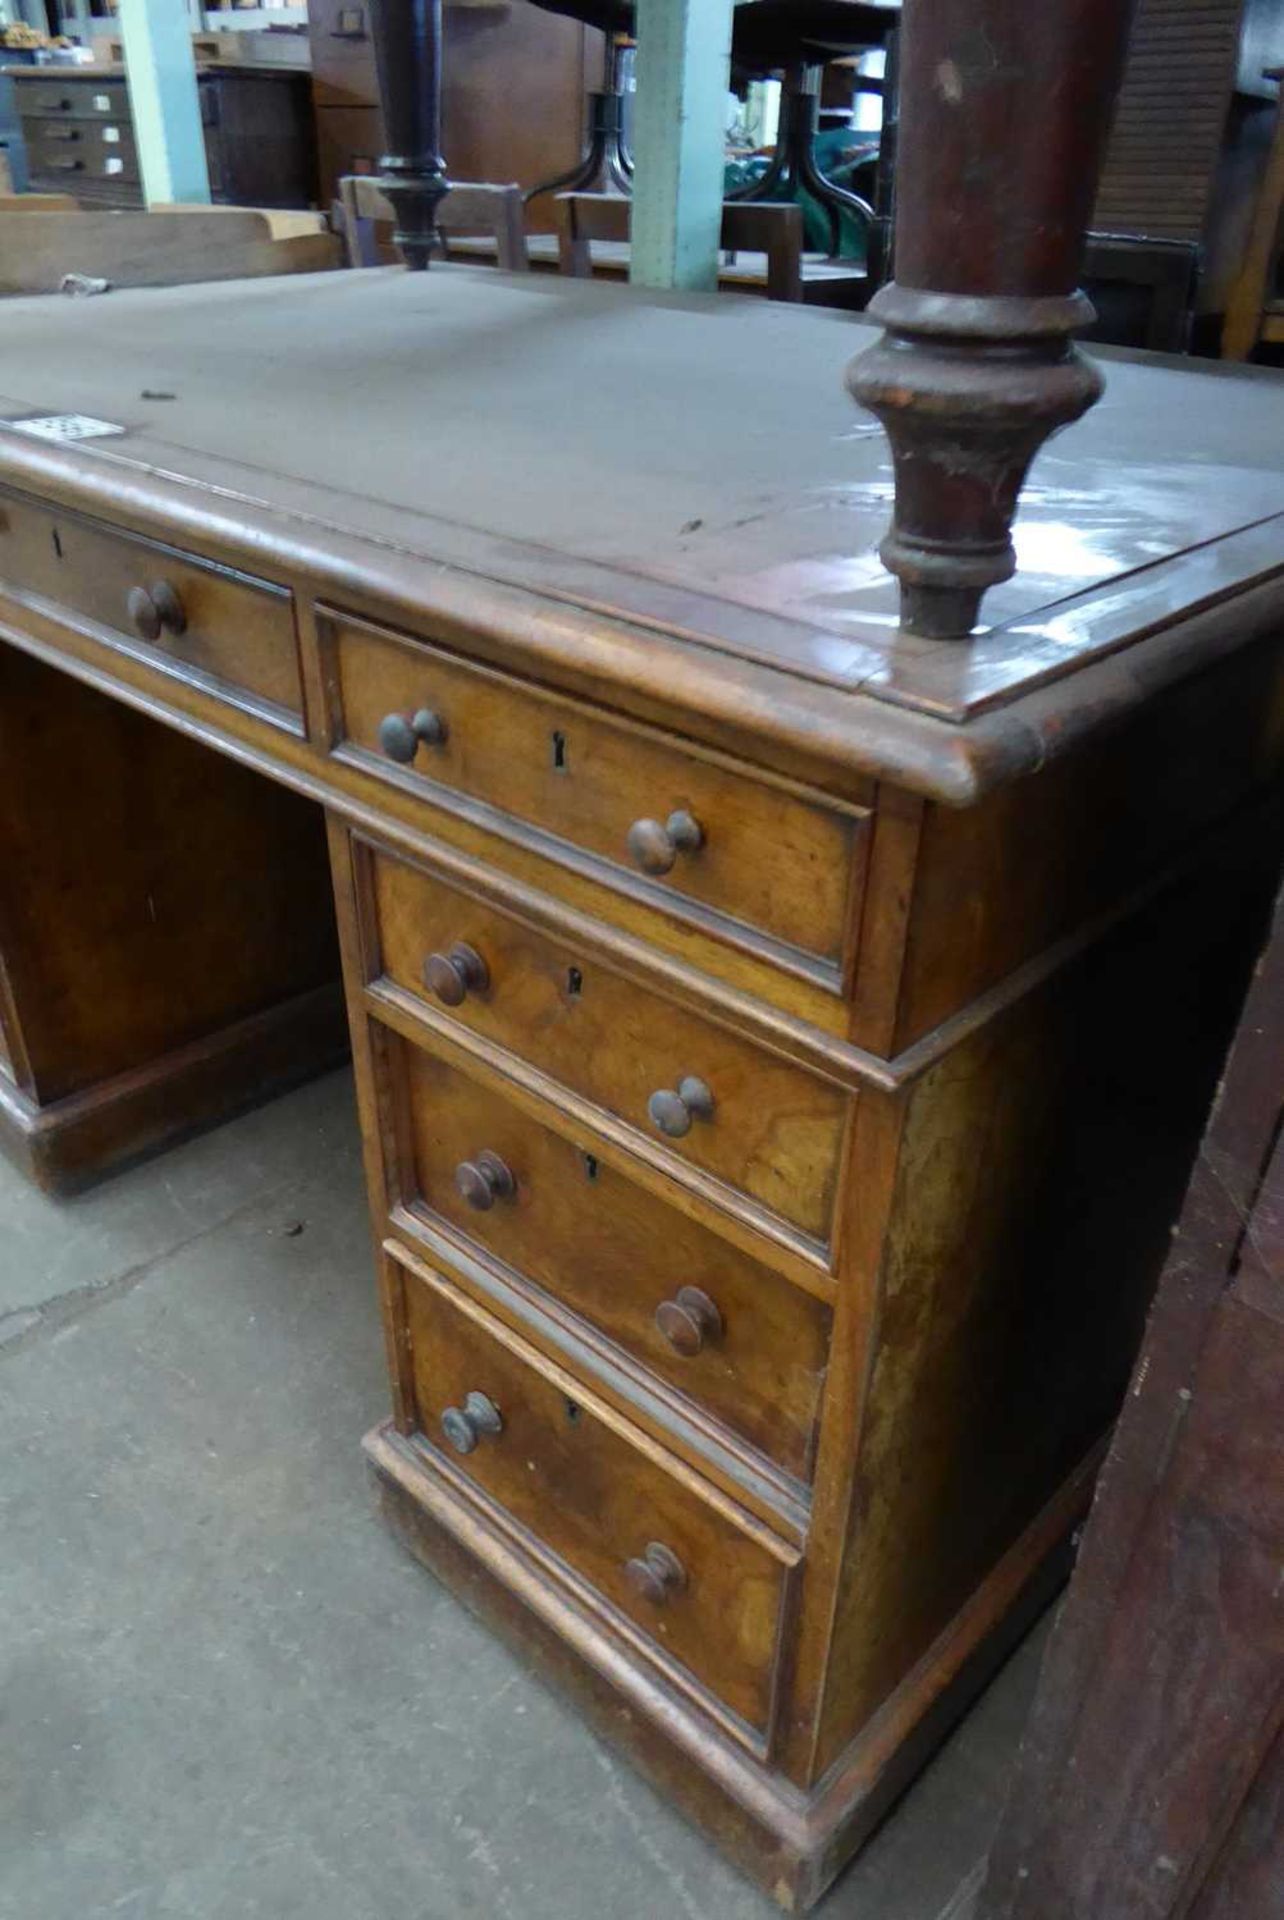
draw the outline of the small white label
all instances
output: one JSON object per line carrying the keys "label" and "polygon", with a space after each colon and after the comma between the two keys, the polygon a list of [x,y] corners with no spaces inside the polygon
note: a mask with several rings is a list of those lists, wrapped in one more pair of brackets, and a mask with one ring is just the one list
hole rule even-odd
{"label": "small white label", "polygon": [[112,109],[112,103],[110,95],[105,94],[98,94],[93,97],[93,110],[109,113]]}
{"label": "small white label", "polygon": [[42,440],[62,442],[121,435],[126,431],[125,427],[81,414],[57,414],[2,421],[0,425],[9,430]]}
{"label": "small white label", "polygon": [[110,175],[122,173],[124,169],[124,162],[122,158],[108,156],[104,162],[104,173]]}
{"label": "small white label", "polygon": [[101,133],[104,143],[117,145],[120,141],[120,130],[118,126],[111,125],[102,127]]}

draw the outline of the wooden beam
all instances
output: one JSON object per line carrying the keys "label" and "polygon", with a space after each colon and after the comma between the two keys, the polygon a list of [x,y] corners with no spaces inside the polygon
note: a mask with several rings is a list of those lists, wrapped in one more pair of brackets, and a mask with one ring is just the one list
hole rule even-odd
{"label": "wooden beam", "polygon": [[634,283],[659,288],[716,290],[724,171],[724,138],[733,10],[732,0],[637,0],[637,96],[634,115],[634,176],[631,277]]}
{"label": "wooden beam", "polygon": [[120,21],[137,150],[146,200],[209,203],[210,189],[193,53],[191,25],[185,0],[121,0]]}

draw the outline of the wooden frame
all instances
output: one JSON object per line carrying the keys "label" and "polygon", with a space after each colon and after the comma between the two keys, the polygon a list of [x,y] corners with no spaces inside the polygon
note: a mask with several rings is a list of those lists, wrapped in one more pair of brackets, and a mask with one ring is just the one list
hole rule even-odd
{"label": "wooden frame", "polygon": [[[804,228],[802,208],[794,203],[726,201],[722,209],[721,244],[724,250],[764,253],[767,260],[766,297],[772,300],[797,303],[803,299],[802,259]],[[564,220],[560,238],[561,272],[578,278],[591,276],[591,248],[593,241],[628,243],[631,233],[632,201],[621,196],[572,192],[557,195]]]}
{"label": "wooden frame", "polygon": [[[447,233],[491,235],[496,241],[498,266],[504,271],[523,272],[529,269],[522,191],[517,185],[453,184],[436,209],[436,226],[444,247]],[[339,182],[341,216],[348,263],[353,268],[380,265],[374,231],[375,223],[395,220],[393,208],[378,176],[346,175]]]}

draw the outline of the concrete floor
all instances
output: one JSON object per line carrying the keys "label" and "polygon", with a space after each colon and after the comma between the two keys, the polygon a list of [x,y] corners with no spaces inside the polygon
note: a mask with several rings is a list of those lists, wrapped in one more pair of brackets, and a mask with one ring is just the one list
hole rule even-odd
{"label": "concrete floor", "polygon": [[[350,1079],[337,1073],[70,1203],[50,1204],[0,1164],[0,1917],[12,1920],[548,1920],[609,1913],[630,1920],[761,1920],[774,1911],[398,1549],[372,1511],[358,1439],[386,1408]],[[1033,1685],[1042,1634],[1034,1634],[823,1906],[824,1920],[963,1920],[971,1900]]]}

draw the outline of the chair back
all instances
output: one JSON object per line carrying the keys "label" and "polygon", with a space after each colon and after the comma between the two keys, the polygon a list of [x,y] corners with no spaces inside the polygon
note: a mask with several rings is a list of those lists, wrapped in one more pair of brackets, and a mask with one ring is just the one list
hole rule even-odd
{"label": "chair back", "polygon": [[[800,302],[803,297],[802,260],[804,229],[802,209],[793,203],[727,201],[723,207],[720,241],[724,250],[763,253],[767,261],[766,297],[777,301]],[[632,201],[622,196],[570,193],[557,196],[563,215],[560,250],[562,272],[581,278],[592,274],[592,243],[627,243],[630,238]]]}
{"label": "chair back", "polygon": [[[521,189],[515,185],[453,182],[437,210],[437,226],[444,242],[447,234],[492,236],[496,241],[499,268],[512,272],[526,271],[529,266]],[[341,222],[350,267],[371,267],[379,264],[374,228],[377,222],[390,222],[396,216],[375,175],[347,175],[339,180]]]}

